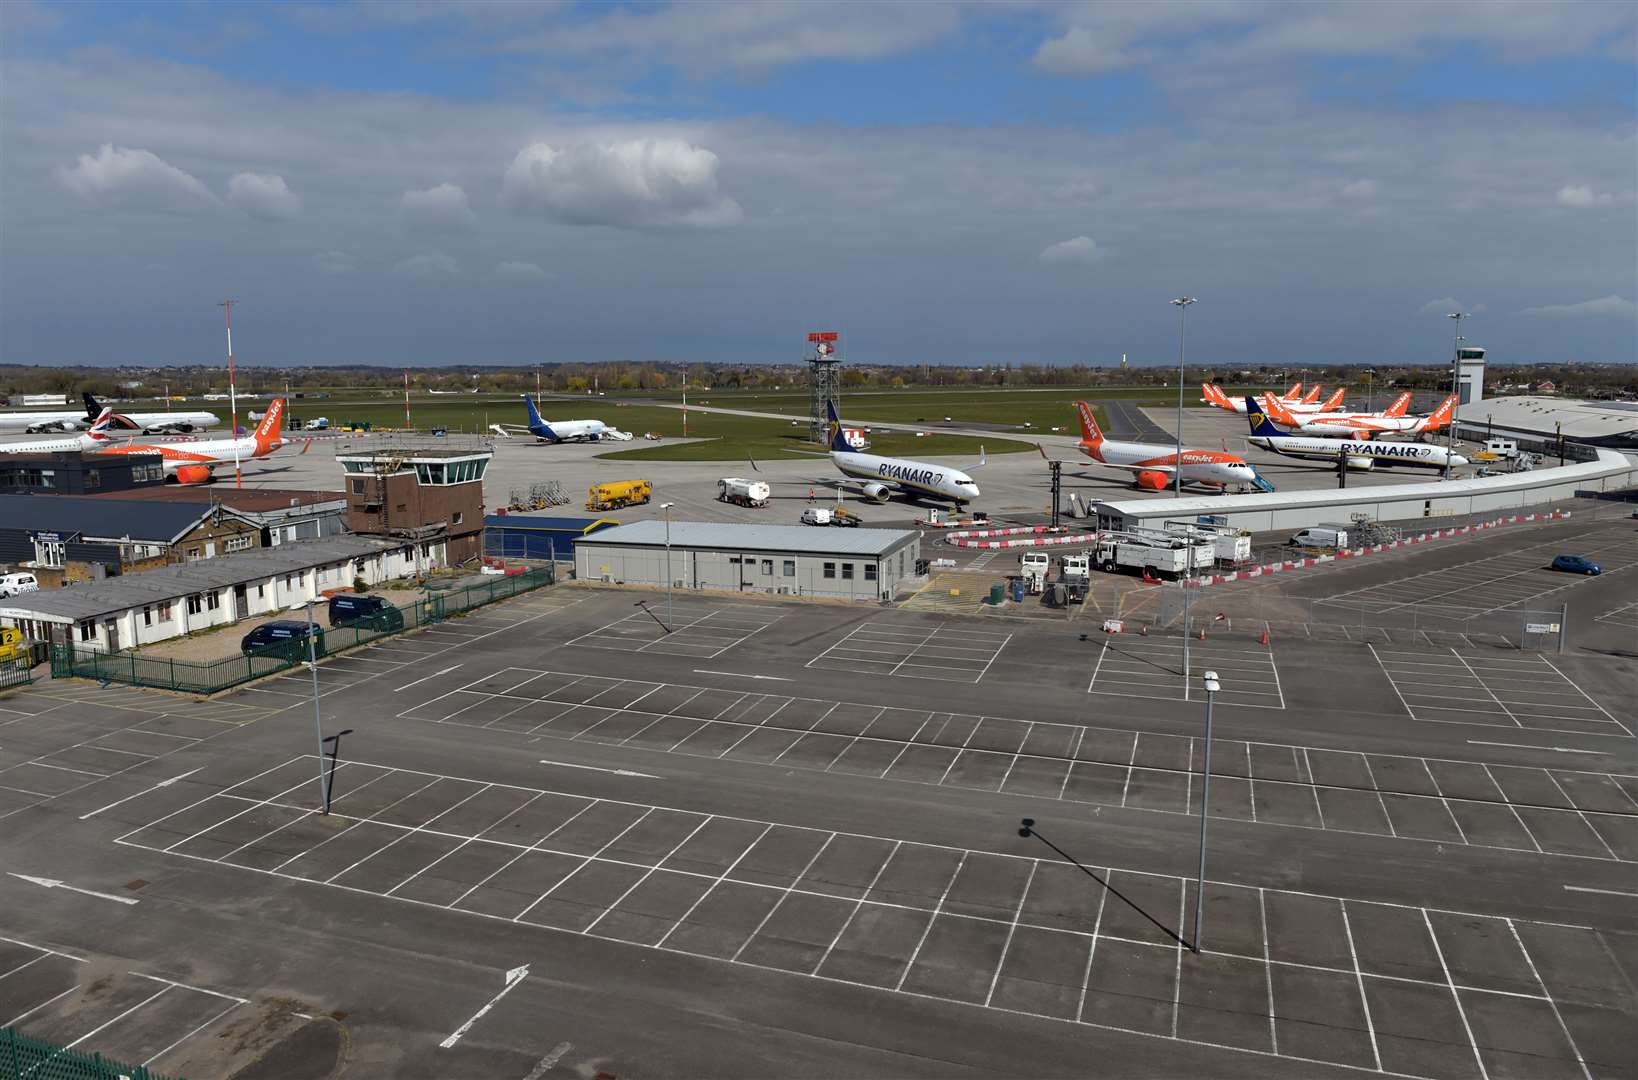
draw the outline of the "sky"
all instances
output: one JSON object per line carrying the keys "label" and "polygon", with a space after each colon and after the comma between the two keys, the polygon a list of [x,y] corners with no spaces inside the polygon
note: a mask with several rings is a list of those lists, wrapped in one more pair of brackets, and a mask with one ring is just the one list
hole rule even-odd
{"label": "sky", "polygon": [[[1638,8],[1629,3],[1029,2],[587,4],[450,2],[55,4],[0,2],[0,364],[179,364],[211,362],[224,353],[221,299],[234,299],[235,360],[252,364],[519,364],[597,361],[794,362],[809,330],[838,330],[855,363],[1176,363],[1181,336],[1191,364],[1448,362],[1454,310],[1495,362],[1633,361],[1638,353]],[[1196,296],[1180,333],[1178,295]]]}

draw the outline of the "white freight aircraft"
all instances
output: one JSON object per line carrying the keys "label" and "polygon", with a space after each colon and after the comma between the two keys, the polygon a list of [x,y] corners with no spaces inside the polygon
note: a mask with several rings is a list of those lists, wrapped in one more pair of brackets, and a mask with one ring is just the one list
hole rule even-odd
{"label": "white freight aircraft", "polygon": [[555,444],[568,442],[629,441],[632,435],[613,428],[596,419],[577,420],[547,421],[541,417],[534,402],[527,394],[522,397],[527,407],[528,423],[524,425],[491,424],[491,428],[499,434],[509,437],[512,433],[526,431],[542,442]]}

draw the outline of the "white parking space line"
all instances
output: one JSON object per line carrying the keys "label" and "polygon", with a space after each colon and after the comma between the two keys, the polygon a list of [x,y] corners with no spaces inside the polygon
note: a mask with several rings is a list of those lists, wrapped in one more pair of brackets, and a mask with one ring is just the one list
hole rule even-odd
{"label": "white parking space line", "polygon": [[1407,652],[1368,646],[1410,717],[1418,721],[1630,738],[1633,730],[1602,706],[1544,655],[1529,653],[1501,656],[1485,653],[1459,653],[1451,647]]}
{"label": "white parking space line", "polygon": [[856,671],[863,669],[876,674],[977,684],[983,678],[1012,637],[1012,633],[971,630],[942,624],[931,628],[885,623],[862,623],[805,664],[808,668]]}
{"label": "white parking space line", "polygon": [[[604,799],[464,777],[360,763],[417,781],[511,791],[580,809],[538,838],[501,839],[489,830],[448,831],[370,819],[376,828],[494,849],[495,854],[572,861],[576,868],[513,898],[518,879],[492,889],[480,863],[467,872],[476,881],[452,904],[386,891],[408,865],[376,882],[340,883],[314,863],[313,877],[225,862],[206,855],[172,851],[166,854],[393,904],[413,904],[497,922],[620,941],[690,957],[692,962],[738,964],[785,975],[1022,1015],[1297,1061],[1308,1059],[1278,1052],[1277,1015],[1245,1015],[1241,1038],[1220,1043],[1188,1036],[1181,1021],[1167,1035],[1148,1026],[1125,1028],[1089,1006],[1127,998],[1109,979],[1136,968],[1175,985],[1161,992],[1179,1014],[1194,1008],[1210,969],[1184,955],[1175,938],[1133,928],[1129,910],[1112,922],[1105,887],[1072,876],[1076,891],[1032,910],[1030,893],[1039,877],[1066,872],[1061,861],[719,815],[678,807]],[[1214,881],[1213,894],[1254,897],[1214,913],[1216,939],[1245,943],[1205,951],[1214,963],[1241,966],[1272,987],[1276,974],[1321,973],[1352,1011],[1371,1018],[1371,988],[1393,983],[1419,995],[1453,996],[1463,1025],[1433,1036],[1438,1050],[1453,1046],[1476,1051],[1462,995],[1491,994],[1549,1006],[1519,1023],[1564,1043],[1562,1066],[1583,1063],[1582,1028],[1565,1025],[1550,987],[1540,976],[1522,989],[1502,975],[1467,969],[1385,975],[1383,945],[1353,934],[1360,919],[1410,918],[1419,938],[1403,945],[1446,956],[1436,925],[1511,923],[1493,916]],[[1087,952],[1085,968],[1063,980],[1061,991],[1080,1002],[1074,1013],[1016,997],[1006,975],[1026,930],[1032,947]],[[848,934],[867,906],[874,921],[895,918],[914,928],[914,938],[874,982],[853,977],[833,962],[862,955]],[[1274,907],[1335,910],[1350,947],[1341,963],[1300,956],[1305,927],[1267,916]],[[1168,898],[1160,918],[1183,920],[1190,879],[1111,867],[1103,876],[1135,895],[1178,895],[1175,917]],[[806,910],[834,918],[842,930],[790,955],[788,930],[775,923],[798,897]],[[738,847],[715,853],[709,866],[670,862],[708,823],[735,827]],[[738,872],[745,858],[772,838],[806,861],[783,870]],[[1520,940],[1549,932],[1596,942],[1597,932],[1585,926],[1523,921]],[[999,946],[978,956],[966,952],[962,978],[951,981],[951,944],[976,938]],[[762,899],[694,921],[701,905],[721,891]],[[874,892],[885,867],[912,850],[917,856],[886,895]],[[671,908],[683,914],[656,920],[643,893],[692,898]],[[671,842],[619,842],[652,822]],[[1382,1063],[1374,1040],[1353,1067],[1376,1068]],[[577,891],[572,901],[545,903],[573,876]],[[550,839],[575,820],[582,823],[574,839],[555,846]],[[430,845],[420,857],[428,865],[442,860],[445,844]],[[1244,1031],[1270,1035],[1262,1047],[1244,1040]],[[700,933],[714,935],[709,953],[696,944]],[[447,864],[440,872],[461,885],[460,871]],[[158,851],[123,837],[116,844]]]}
{"label": "white parking space line", "polygon": [[1185,668],[1185,649],[1181,643],[1166,641],[1131,642],[1115,638],[1106,639],[1094,663],[1087,692],[1115,696],[1182,701],[1203,701],[1204,689],[1196,684],[1202,671],[1216,670],[1223,689],[1215,694],[1218,703],[1250,707],[1281,709],[1286,707],[1272,650],[1228,649],[1205,643],[1187,649],[1187,672]]}
{"label": "white parking space line", "polygon": [[772,610],[745,605],[736,605],[701,608],[691,605],[676,605],[671,610],[669,633],[666,624],[666,606],[646,603],[640,610],[570,640],[564,644],[634,652],[649,651],[707,659],[714,659],[780,620],[784,616]]}

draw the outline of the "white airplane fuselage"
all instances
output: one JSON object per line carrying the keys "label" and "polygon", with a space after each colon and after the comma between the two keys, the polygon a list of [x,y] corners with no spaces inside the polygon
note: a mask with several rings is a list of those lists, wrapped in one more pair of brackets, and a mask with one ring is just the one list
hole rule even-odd
{"label": "white airplane fuselage", "polygon": [[[878,501],[886,501],[886,494],[896,490],[947,500],[960,505],[979,497],[979,488],[970,476],[959,470],[920,461],[855,452],[831,451],[829,456],[838,470],[850,478],[864,482],[867,496]],[[879,490],[871,490],[871,484],[879,485]]]}
{"label": "white airplane fuselage", "polygon": [[1468,459],[1460,454],[1453,454],[1445,447],[1421,442],[1363,441],[1340,440],[1315,437],[1248,436],[1250,445],[1281,455],[1336,463],[1339,456],[1347,460],[1351,467],[1363,467],[1356,462],[1367,462],[1380,467],[1413,467],[1443,469],[1446,465],[1459,466],[1468,464]]}

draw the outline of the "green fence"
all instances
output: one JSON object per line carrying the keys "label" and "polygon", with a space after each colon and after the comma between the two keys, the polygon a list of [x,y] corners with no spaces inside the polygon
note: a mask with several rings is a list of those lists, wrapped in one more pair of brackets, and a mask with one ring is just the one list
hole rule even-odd
{"label": "green fence", "polygon": [[160,1075],[140,1066],[130,1066],[105,1058],[98,1054],[85,1054],[26,1036],[12,1027],[0,1029],[0,1078],[7,1080],[166,1080]]}
{"label": "green fence", "polygon": [[26,685],[32,682],[32,661],[27,657],[19,659],[0,662],[0,690],[22,685]]}
{"label": "green fence", "polygon": [[[53,677],[78,677],[207,695],[298,666],[307,658],[305,641],[297,651],[280,644],[253,653],[204,662],[144,656],[134,652],[106,653],[78,649],[70,644],[53,644],[51,657]],[[377,615],[351,624],[322,628],[320,655],[335,654],[372,641],[443,621],[453,615],[547,585],[555,581],[555,568],[549,565],[522,573],[496,577],[482,583],[458,589],[430,592],[420,601],[397,608],[403,625],[392,625],[396,620]]]}

